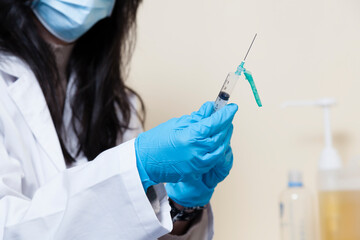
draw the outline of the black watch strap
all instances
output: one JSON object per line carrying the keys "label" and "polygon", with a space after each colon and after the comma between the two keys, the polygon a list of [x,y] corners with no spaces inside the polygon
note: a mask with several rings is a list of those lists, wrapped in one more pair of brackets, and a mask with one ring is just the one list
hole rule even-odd
{"label": "black watch strap", "polygon": [[174,203],[169,197],[169,203],[171,207],[171,211],[170,212],[172,219],[173,222],[180,221],[190,221],[192,220],[202,212],[206,207],[204,206],[189,207],[185,207],[182,209],[181,210],[175,207]]}

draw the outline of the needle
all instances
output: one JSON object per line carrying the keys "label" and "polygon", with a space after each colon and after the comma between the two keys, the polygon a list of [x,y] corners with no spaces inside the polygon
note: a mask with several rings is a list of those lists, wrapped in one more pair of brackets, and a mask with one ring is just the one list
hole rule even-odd
{"label": "needle", "polygon": [[254,37],[248,50],[243,61],[245,61],[250,50],[254,42],[256,37],[257,37],[257,32]]}

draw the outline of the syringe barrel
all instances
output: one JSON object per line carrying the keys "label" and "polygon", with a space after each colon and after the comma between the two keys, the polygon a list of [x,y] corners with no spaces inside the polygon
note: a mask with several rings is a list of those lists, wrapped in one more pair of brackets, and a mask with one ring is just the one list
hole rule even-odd
{"label": "syringe barrel", "polygon": [[214,105],[214,111],[216,111],[220,109],[226,105],[235,86],[240,76],[232,72],[228,74],[220,91]]}

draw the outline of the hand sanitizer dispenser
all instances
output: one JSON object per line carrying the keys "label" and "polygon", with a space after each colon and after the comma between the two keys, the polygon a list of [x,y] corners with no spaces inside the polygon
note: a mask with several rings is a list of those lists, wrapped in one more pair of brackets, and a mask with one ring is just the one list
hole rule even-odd
{"label": "hand sanitizer dispenser", "polygon": [[306,101],[288,102],[284,103],[284,107],[303,106],[313,106],[322,107],[324,114],[325,146],[320,157],[318,165],[319,169],[318,176],[320,221],[321,235],[321,240],[360,240],[360,167],[355,165],[343,166],[342,162],[336,150],[333,146],[331,133],[329,111],[331,106],[335,105],[335,100],[331,99],[321,99],[316,101]]}
{"label": "hand sanitizer dispenser", "polygon": [[331,130],[330,123],[330,107],[335,104],[335,99],[321,99],[316,101],[303,101],[285,102],[282,107],[292,107],[315,106],[323,108],[324,118],[324,128],[325,142],[325,146],[322,152],[319,162],[319,170],[324,170],[337,169],[341,168],[342,164],[341,160],[337,151],[333,146]]}

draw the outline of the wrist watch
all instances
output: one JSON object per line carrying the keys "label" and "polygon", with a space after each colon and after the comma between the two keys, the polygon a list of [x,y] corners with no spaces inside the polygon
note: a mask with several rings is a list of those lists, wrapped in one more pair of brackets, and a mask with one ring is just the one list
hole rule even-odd
{"label": "wrist watch", "polygon": [[185,207],[184,207],[181,209],[180,209],[175,206],[175,202],[171,199],[169,197],[169,203],[171,207],[171,211],[170,212],[172,219],[173,222],[180,221],[190,221],[192,220],[202,212],[206,207],[206,206]]}

